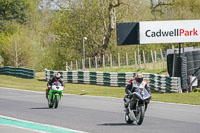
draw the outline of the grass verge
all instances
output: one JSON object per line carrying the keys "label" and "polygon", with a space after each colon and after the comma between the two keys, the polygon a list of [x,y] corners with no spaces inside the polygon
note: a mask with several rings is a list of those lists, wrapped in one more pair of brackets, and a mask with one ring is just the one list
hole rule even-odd
{"label": "grass verge", "polygon": [[90,71],[96,71],[111,72],[134,72],[149,73],[157,73],[155,74],[166,73],[167,71],[167,69],[166,68],[152,69],[142,69],[138,70],[136,67],[132,66],[123,66],[125,67],[121,66],[123,67],[115,67],[109,68],[111,67],[100,68],[94,69],[90,69]]}
{"label": "grass verge", "polygon": [[[125,94],[124,87],[117,87],[99,86],[93,85],[79,84],[75,84],[65,83],[66,87],[64,91],[64,93],[71,94],[84,95],[103,96],[112,97],[123,98]],[[45,92],[47,82],[43,81],[41,81],[41,76],[36,76],[37,79],[24,79],[11,76],[1,75],[0,76],[0,87],[11,88],[21,89],[37,91]],[[177,93],[162,93],[164,94],[156,93],[152,93],[152,100],[154,101],[169,102],[174,103],[191,104],[196,105],[200,105],[200,92],[194,92],[190,93],[185,93],[181,94]],[[40,75],[42,75],[41,72]]]}

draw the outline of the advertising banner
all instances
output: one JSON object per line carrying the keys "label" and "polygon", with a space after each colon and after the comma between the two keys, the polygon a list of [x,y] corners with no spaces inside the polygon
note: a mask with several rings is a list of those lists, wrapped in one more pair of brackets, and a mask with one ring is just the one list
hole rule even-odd
{"label": "advertising banner", "polygon": [[163,43],[175,43],[194,42],[200,42],[200,20],[174,20],[172,21],[147,21],[139,22],[139,36],[140,44],[144,44]]}

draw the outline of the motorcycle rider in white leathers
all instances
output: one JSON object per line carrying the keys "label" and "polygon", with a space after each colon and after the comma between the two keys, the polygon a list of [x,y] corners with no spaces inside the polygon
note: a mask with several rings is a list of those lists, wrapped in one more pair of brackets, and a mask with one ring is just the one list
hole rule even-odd
{"label": "motorcycle rider in white leathers", "polygon": [[128,104],[130,100],[130,95],[128,95],[132,93],[136,91],[134,90],[137,88],[145,88],[150,94],[150,87],[149,87],[147,82],[144,80],[143,81],[143,77],[141,73],[137,73],[135,77],[136,78],[131,79],[125,89],[126,94],[124,98],[124,104],[126,111],[125,109],[126,113],[128,111],[127,106],[128,108]]}

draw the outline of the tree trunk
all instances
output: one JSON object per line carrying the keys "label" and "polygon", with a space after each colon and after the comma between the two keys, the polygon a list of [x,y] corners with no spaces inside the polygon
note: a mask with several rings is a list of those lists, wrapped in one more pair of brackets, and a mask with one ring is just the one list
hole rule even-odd
{"label": "tree trunk", "polygon": [[105,55],[105,52],[108,47],[112,33],[113,29],[114,30],[116,23],[115,12],[115,8],[119,6],[120,6],[121,3],[120,0],[110,0],[108,10],[109,19],[108,23],[109,23],[107,28],[106,21],[105,19],[104,22],[104,33],[105,31],[103,38],[103,44],[102,44],[100,56],[103,57],[101,56]]}

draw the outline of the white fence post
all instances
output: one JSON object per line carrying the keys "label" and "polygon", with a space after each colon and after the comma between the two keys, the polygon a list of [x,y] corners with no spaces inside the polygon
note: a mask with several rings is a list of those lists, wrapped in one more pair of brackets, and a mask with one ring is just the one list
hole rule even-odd
{"label": "white fence post", "polygon": [[91,59],[89,57],[89,69],[91,69]]}
{"label": "white fence post", "polygon": [[103,60],[102,58],[103,62],[103,69],[105,66],[105,58],[103,54]]}
{"label": "white fence post", "polygon": [[73,68],[73,64],[71,60],[71,71]]}
{"label": "white fence post", "polygon": [[110,54],[110,67],[112,67],[112,54]]}
{"label": "white fence post", "polygon": [[118,52],[118,67],[120,67],[120,54]]}
{"label": "white fence post", "polygon": [[128,66],[129,65],[128,54],[126,51],[126,65]]}

